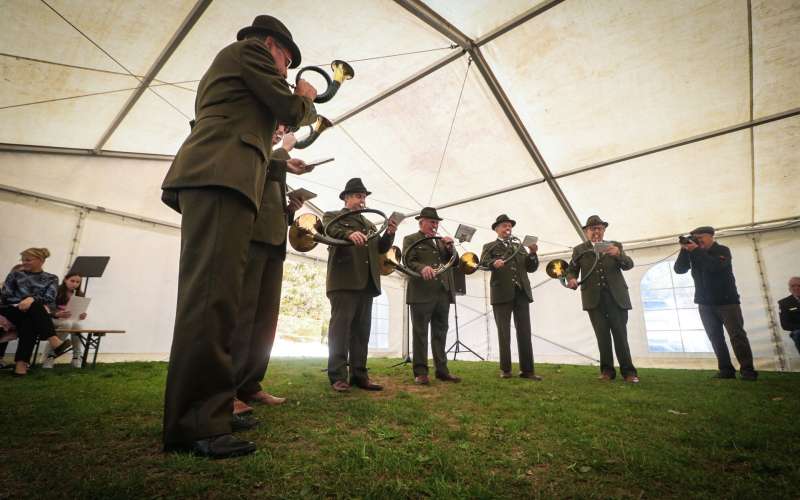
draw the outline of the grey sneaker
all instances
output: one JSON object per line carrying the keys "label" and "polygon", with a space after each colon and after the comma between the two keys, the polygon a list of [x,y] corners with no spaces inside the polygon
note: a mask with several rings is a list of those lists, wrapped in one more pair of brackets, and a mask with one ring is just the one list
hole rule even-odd
{"label": "grey sneaker", "polygon": [[49,356],[43,361],[42,365],[42,369],[53,369],[54,365],[55,359],[54,357]]}
{"label": "grey sneaker", "polygon": [[82,366],[82,359],[80,358],[73,358],[71,362],[71,366],[74,368],[81,368]]}

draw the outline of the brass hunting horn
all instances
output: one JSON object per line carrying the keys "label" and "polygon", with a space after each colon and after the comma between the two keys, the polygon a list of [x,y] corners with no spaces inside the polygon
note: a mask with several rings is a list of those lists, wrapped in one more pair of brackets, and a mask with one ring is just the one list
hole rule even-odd
{"label": "brass hunting horn", "polygon": [[[354,78],[354,70],[347,62],[340,60],[334,60],[331,64],[331,69],[333,73],[333,78],[330,77],[326,71],[317,66],[307,66],[301,69],[297,74],[296,79],[296,84],[301,79],[301,75],[308,70],[319,74],[325,79],[327,84],[326,89],[322,94],[318,94],[314,100],[315,103],[324,103],[330,101],[338,91],[344,81]],[[295,144],[295,149],[303,149],[309,146],[321,135],[323,131],[333,126],[332,122],[324,116],[318,115],[317,119],[314,123],[310,125],[310,131],[309,135]]]}
{"label": "brass hunting horn", "polygon": [[[459,263],[459,270],[466,275],[472,275],[476,270],[491,271],[491,267],[481,265],[478,255],[473,252],[467,252],[461,256]],[[516,236],[511,236],[509,239],[509,247],[500,259],[505,263],[514,258],[523,248],[522,242]]]}
{"label": "brass hunting horn", "polygon": [[366,208],[341,213],[324,226],[319,218],[314,214],[306,213],[297,218],[292,224],[289,230],[289,244],[296,250],[300,252],[307,252],[315,248],[319,242],[331,246],[349,246],[355,244],[350,240],[334,238],[328,234],[328,230],[331,225],[346,217],[363,213],[374,213],[382,217],[384,221],[381,227],[374,231],[367,231],[367,237],[368,241],[380,236],[388,226],[388,218],[382,211]]}
{"label": "brass hunting horn", "polygon": [[[385,254],[381,255],[380,262],[381,274],[385,276],[390,274],[396,270],[411,277],[422,278],[420,273],[408,267],[407,258],[412,252],[416,246],[426,241],[431,241],[440,240],[444,237],[438,236],[430,236],[419,239],[411,245],[404,256],[398,246],[392,246]],[[450,259],[445,263],[441,263],[433,267],[435,277],[445,272],[453,266],[457,260],[456,253],[454,250]]]}

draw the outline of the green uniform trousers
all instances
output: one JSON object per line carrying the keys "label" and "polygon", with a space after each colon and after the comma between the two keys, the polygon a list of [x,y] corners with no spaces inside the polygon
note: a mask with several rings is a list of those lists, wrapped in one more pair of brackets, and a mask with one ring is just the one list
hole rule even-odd
{"label": "green uniform trousers", "polygon": [[369,379],[366,367],[371,324],[373,293],[368,289],[363,291],[344,290],[328,292],[331,308],[331,317],[329,325],[328,338],[329,349],[328,372],[329,379],[332,384],[338,381],[348,382],[348,362],[350,369],[349,381]]}
{"label": "green uniform trousers", "polygon": [[231,420],[235,388],[233,363],[231,355],[231,333],[236,326],[242,287],[252,229],[256,213],[245,196],[227,188],[180,189],[178,199],[182,214],[177,310],[166,383],[163,440],[166,446],[186,444],[196,440],[231,432]]}
{"label": "green uniform trousers", "polygon": [[518,349],[520,371],[525,374],[534,373],[534,359],[533,355],[530,310],[530,304],[527,294],[518,287],[515,287],[514,301],[493,304],[493,311],[498,333],[498,337],[500,361],[500,369],[504,372],[511,372],[512,366],[510,340],[510,327],[512,312],[515,326]]}
{"label": "green uniform trousers", "polygon": [[249,253],[237,325],[232,341],[232,352],[236,377],[236,393],[238,398],[245,400],[262,390],[261,382],[265,376],[275,338],[279,313],[284,260],[280,248],[266,243],[252,241],[249,246]]}
{"label": "green uniform trousers", "polygon": [[612,349],[612,337],[613,339],[613,350],[615,350],[621,373],[623,376],[638,375],[633,363],[627,338],[627,330],[628,310],[619,307],[608,289],[603,288],[598,306],[587,311],[597,339],[600,356],[600,371],[613,379],[616,374]]}
{"label": "green uniform trousers", "polygon": [[410,303],[412,325],[413,345],[413,372],[415,376],[428,375],[428,330],[430,324],[430,341],[436,374],[441,375],[450,374],[447,367],[446,348],[450,303],[448,293],[442,288],[435,301],[424,303]]}

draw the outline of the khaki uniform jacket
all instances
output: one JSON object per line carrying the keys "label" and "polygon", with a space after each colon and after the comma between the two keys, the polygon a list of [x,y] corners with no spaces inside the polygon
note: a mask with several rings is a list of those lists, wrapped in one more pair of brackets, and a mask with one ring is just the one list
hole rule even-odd
{"label": "khaki uniform jacket", "polygon": [[[286,212],[286,177],[284,169],[279,180],[275,180],[271,174],[266,180],[264,190],[259,211],[255,220],[251,240],[272,245],[281,249],[282,256],[285,258],[288,226],[293,220],[295,214]],[[286,161],[291,157],[282,147],[272,151],[272,160]]]}
{"label": "khaki uniform jacket", "polygon": [[269,164],[271,178],[278,180],[285,174],[285,162],[269,162],[271,151],[271,139],[278,122],[293,126],[311,123],[317,116],[311,99],[293,94],[284,78],[277,71],[273,58],[262,42],[251,39],[236,42],[224,48],[216,57],[200,82],[195,105],[196,123],[176,155],[162,185],[164,202],[178,211],[176,191],[184,188],[223,187],[232,189],[244,195],[251,203],[255,211],[259,209]]}
{"label": "khaki uniform jacket", "polygon": [[[436,244],[442,240],[431,240],[418,244],[409,255],[408,250],[414,243],[425,237],[423,233],[419,231],[404,238],[402,252],[407,263],[407,267],[419,273],[425,266],[434,266],[446,263],[452,256],[452,252],[447,249],[444,244]],[[431,303],[437,300],[442,289],[446,290],[450,303],[454,303],[454,293],[455,287],[452,267],[432,280],[425,280],[421,278],[409,277],[406,286],[406,298],[407,304],[424,303]]]}
{"label": "khaki uniform jacket", "polygon": [[[625,254],[620,242],[610,242],[620,249],[620,254],[617,258],[603,253],[594,271],[588,279],[580,285],[583,309],[587,310],[596,308],[600,302],[602,288],[607,287],[615,301],[620,308],[630,310],[632,308],[627,285],[621,271],[631,269],[634,265],[632,259]],[[573,249],[571,263],[567,271],[567,277],[577,279],[580,274],[582,276],[589,272],[594,261],[594,256],[590,253],[586,253],[575,263],[575,259],[583,252],[591,248],[591,242],[585,242]]]}
{"label": "khaki uniform jacket", "polygon": [[491,264],[496,260],[501,259],[508,251],[506,246],[499,239],[484,245],[481,253],[480,264],[491,269],[490,290],[490,304],[496,304],[514,301],[515,289],[518,285],[527,296],[529,302],[533,302],[532,291],[527,273],[535,272],[538,268],[539,263],[537,254],[528,254],[526,249],[522,249],[511,261],[506,262],[505,266],[496,270]]}
{"label": "khaki uniform jacket", "polygon": [[[341,247],[331,246],[327,247],[329,252],[326,285],[326,289],[328,293],[336,291],[358,291],[371,290],[374,296],[380,295],[380,281],[379,256],[391,249],[395,236],[384,233],[381,237],[370,240],[367,245],[360,247],[354,245]],[[361,215],[357,214],[352,216],[343,218],[329,229],[329,236],[340,239],[346,239],[352,232],[359,231],[364,232],[376,229],[374,225]],[[323,217],[323,225],[327,224],[335,217],[343,213],[350,212],[346,207],[338,211],[330,211],[325,213]]]}

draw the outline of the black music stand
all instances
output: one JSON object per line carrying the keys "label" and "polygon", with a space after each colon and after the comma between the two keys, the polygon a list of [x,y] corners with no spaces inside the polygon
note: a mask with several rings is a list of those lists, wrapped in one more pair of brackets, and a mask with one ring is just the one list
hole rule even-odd
{"label": "black music stand", "polygon": [[75,273],[84,278],[82,293],[85,295],[88,287],[89,278],[93,277],[98,278],[103,276],[106,266],[110,260],[110,256],[79,256],[74,261],[68,273],[69,274]]}
{"label": "black music stand", "polygon": [[[485,359],[470,348],[467,345],[460,341],[458,320],[457,299],[459,295],[466,295],[466,276],[460,269],[456,268],[453,273],[455,287],[454,300],[454,311],[456,331],[456,340],[447,350],[445,354],[449,354],[452,350],[454,355],[453,360],[456,360],[457,354],[461,352],[468,352],[479,358],[480,360],[485,361]],[[470,242],[476,231],[476,228],[463,224],[459,224],[454,237],[461,243]]]}
{"label": "black music stand", "polygon": [[456,340],[447,350],[445,354],[447,354],[453,351],[453,360],[456,360],[457,354],[463,352],[469,352],[484,362],[486,360],[465,344],[460,341],[459,332],[457,301],[457,297],[460,295],[466,295],[466,282],[465,275],[458,269],[454,269],[453,274],[455,285],[454,302],[453,304],[454,308],[455,324]]}
{"label": "black music stand", "polygon": [[[409,344],[410,342],[411,332],[406,332],[405,339],[405,348],[406,354],[405,358],[401,361],[391,366],[392,369],[399,366],[403,366],[407,364],[412,363],[412,360],[410,356],[411,349]],[[407,304],[407,313],[409,324],[411,320],[410,317],[410,305]]]}

